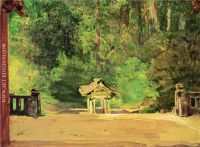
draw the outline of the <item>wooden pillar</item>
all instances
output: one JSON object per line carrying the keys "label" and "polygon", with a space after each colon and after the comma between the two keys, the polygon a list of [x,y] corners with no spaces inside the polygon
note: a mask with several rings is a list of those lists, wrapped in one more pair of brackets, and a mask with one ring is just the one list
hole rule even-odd
{"label": "wooden pillar", "polygon": [[13,99],[10,95],[10,114],[13,114]]}
{"label": "wooden pillar", "polygon": [[16,111],[18,115],[20,114],[21,110],[21,97],[17,97],[16,100]]}
{"label": "wooden pillar", "polygon": [[1,7],[0,14],[0,147],[4,147],[8,146],[9,142],[10,142],[9,137],[9,102],[8,75],[8,30],[7,19],[8,15],[6,11],[6,10]]}
{"label": "wooden pillar", "polygon": [[110,106],[110,101],[111,100],[107,99],[107,113],[111,113]]}
{"label": "wooden pillar", "polygon": [[87,111],[90,112],[90,98],[87,98]]}
{"label": "wooden pillar", "polygon": [[110,103],[110,98],[108,101],[108,109],[109,113],[112,113],[112,109]]}
{"label": "wooden pillar", "polygon": [[92,113],[93,113],[93,102],[90,98],[89,105],[89,112]]}
{"label": "wooden pillar", "polygon": [[24,115],[26,115],[28,114],[28,98],[24,98],[24,113],[23,111]]}
{"label": "wooden pillar", "polygon": [[101,109],[102,113],[105,113],[105,104],[104,99],[100,99],[101,107],[102,111]]}
{"label": "wooden pillar", "polygon": [[40,93],[37,97],[37,114],[40,115],[41,115],[41,104]]}
{"label": "wooden pillar", "polygon": [[32,101],[34,105],[34,112],[38,113],[35,115],[40,115],[41,113],[41,107],[40,98],[40,94],[38,90],[32,89],[31,92]]}
{"label": "wooden pillar", "polygon": [[95,99],[91,100],[93,101],[93,109],[92,113],[96,113],[96,100]]}
{"label": "wooden pillar", "polygon": [[18,14],[22,15],[24,14],[23,5],[23,1],[21,0],[0,0],[0,147],[4,147],[8,146],[10,141],[9,132],[9,97],[8,74],[8,27],[8,14],[14,10],[17,10]]}
{"label": "wooden pillar", "polygon": [[104,111],[103,109],[104,113],[107,113],[107,104],[106,99],[103,99],[104,106],[103,104],[104,108],[103,106]]}
{"label": "wooden pillar", "polygon": [[110,113],[109,99],[104,99],[104,113]]}
{"label": "wooden pillar", "polygon": [[198,108],[198,97],[196,95],[195,100],[195,108]]}

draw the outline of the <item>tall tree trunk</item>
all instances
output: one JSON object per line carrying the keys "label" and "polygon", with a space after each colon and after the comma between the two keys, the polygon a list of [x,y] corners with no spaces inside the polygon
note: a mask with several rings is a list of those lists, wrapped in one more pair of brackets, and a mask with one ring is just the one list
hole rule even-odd
{"label": "tall tree trunk", "polygon": [[137,7],[136,7],[138,15],[138,44],[141,45],[143,44],[143,26],[144,28],[143,23],[142,8],[142,3],[144,2],[140,1],[137,1],[136,3]]}
{"label": "tall tree trunk", "polygon": [[98,67],[100,63],[99,62],[99,55],[98,54],[100,47],[101,42],[100,41],[100,0],[96,0],[96,49],[95,53],[96,63]]}
{"label": "tall tree trunk", "polygon": [[157,4],[156,0],[152,0],[152,1],[149,8],[150,14],[150,19],[152,20],[152,24],[155,30],[158,31],[159,31],[159,26],[158,15]]}
{"label": "tall tree trunk", "polygon": [[171,29],[171,10],[170,1],[168,1],[167,8],[167,28],[166,29],[168,33]]}
{"label": "tall tree trunk", "polygon": [[184,14],[180,14],[179,24],[178,28],[179,26],[179,30],[185,30],[186,22],[186,20]]}
{"label": "tall tree trunk", "polygon": [[121,25],[125,25],[127,28],[129,25],[129,17],[130,9],[129,4],[124,4],[126,5],[121,6],[120,11],[120,23]]}

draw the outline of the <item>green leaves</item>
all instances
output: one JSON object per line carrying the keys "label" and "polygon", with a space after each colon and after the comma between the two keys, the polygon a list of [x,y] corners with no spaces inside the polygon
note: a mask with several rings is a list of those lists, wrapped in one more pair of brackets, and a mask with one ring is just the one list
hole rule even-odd
{"label": "green leaves", "polygon": [[27,65],[28,61],[18,55],[12,55],[10,56],[9,69],[9,73],[10,85],[11,93],[21,94],[25,94],[25,95],[29,94],[31,89],[36,89],[40,88],[38,83],[38,79],[40,79],[40,73],[38,69],[33,65],[28,64]]}
{"label": "green leaves", "polygon": [[[27,17],[19,18],[14,12],[10,18],[10,51],[12,60],[11,63],[11,79],[15,82],[11,84],[11,90],[19,92],[21,87],[15,83],[20,83],[23,92],[32,87],[45,87],[45,92],[50,93],[56,98],[63,101],[68,101],[73,100],[82,103],[83,102],[77,90],[80,84],[88,84],[92,78],[100,77],[112,87],[114,87],[120,92],[120,98],[115,104],[129,103],[141,101],[145,98],[154,98],[160,96],[164,98],[158,103],[164,102],[170,107],[173,94],[173,87],[176,82],[183,81],[189,87],[199,84],[199,60],[198,53],[199,43],[200,20],[200,14],[192,14],[191,1],[175,0],[176,1],[151,0],[100,0],[99,9],[98,24],[96,15],[97,5],[96,0],[24,0]],[[96,42],[97,28],[99,33],[100,42],[97,48]],[[27,80],[30,73],[33,73],[32,78],[35,81],[28,82]],[[18,74],[18,78],[14,79],[14,74]],[[180,32],[186,33],[186,35],[180,35]],[[39,75],[39,69],[43,70]],[[152,80],[157,81],[156,85]],[[191,37],[187,35],[192,33]],[[38,65],[37,69],[34,65]],[[29,63],[32,66],[28,67]],[[40,74],[44,75],[41,78]]]}
{"label": "green leaves", "polygon": [[95,65],[90,62],[84,62],[79,59],[81,58],[75,57],[70,58],[61,53],[59,56],[59,66],[55,68],[51,71],[51,79],[52,79],[50,87],[50,91],[53,96],[57,99],[61,101],[67,101],[78,102],[83,104],[84,102],[84,100],[80,95],[78,91],[79,86],[90,82],[92,79],[93,78],[97,76],[97,72],[95,70]]}
{"label": "green leaves", "polygon": [[120,8],[122,6],[127,5],[129,0],[117,0],[117,4],[119,7]]}
{"label": "green leaves", "polygon": [[128,102],[139,102],[143,100],[145,98],[154,98],[158,96],[158,93],[157,93],[155,88],[153,84],[152,86],[152,81],[149,80],[147,75],[148,67],[147,65],[136,58],[129,58],[127,61],[116,69],[116,74],[117,86],[120,92],[122,100],[127,103]]}
{"label": "green leaves", "polygon": [[54,1],[41,1],[40,4],[42,15],[38,16],[37,18],[32,20],[34,22],[30,25],[29,29],[30,35],[34,44],[40,48],[40,53],[39,55],[34,57],[35,59],[35,63],[40,65],[45,66],[48,68],[51,68],[57,65],[57,60],[56,60],[60,51],[64,52],[67,56],[71,56],[76,52],[75,48],[74,41],[76,37],[76,28],[79,22],[79,16],[72,12],[70,9],[64,2],[56,0],[52,0]]}

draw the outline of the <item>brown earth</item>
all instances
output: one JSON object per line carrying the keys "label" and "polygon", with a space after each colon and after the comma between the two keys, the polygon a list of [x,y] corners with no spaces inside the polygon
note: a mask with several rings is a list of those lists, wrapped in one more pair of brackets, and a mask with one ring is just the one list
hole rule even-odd
{"label": "brown earth", "polygon": [[167,147],[171,146],[178,147],[200,147],[200,116],[196,116],[185,118],[178,117],[172,114],[109,114],[105,115],[101,114],[90,115],[85,112],[81,112],[76,114],[64,113],[48,113],[48,115],[35,119],[30,117],[25,117],[11,116],[11,136],[12,142],[11,147],[147,147],[151,147],[155,146],[160,147]]}

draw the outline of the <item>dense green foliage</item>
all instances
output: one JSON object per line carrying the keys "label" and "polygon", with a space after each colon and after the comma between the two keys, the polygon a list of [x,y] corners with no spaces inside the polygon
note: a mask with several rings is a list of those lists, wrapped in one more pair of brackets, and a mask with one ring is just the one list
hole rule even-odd
{"label": "dense green foliage", "polygon": [[149,80],[147,75],[148,69],[147,65],[136,58],[133,58],[129,59],[122,65],[117,68],[116,75],[117,83],[119,91],[124,102],[136,102],[139,100],[146,98],[156,98],[158,95],[155,89],[155,86]]}
{"label": "dense green foliage", "polygon": [[54,67],[57,63],[56,60],[58,56],[61,51],[65,52],[66,55],[71,56],[77,52],[75,48],[74,42],[75,40],[75,33],[76,27],[79,21],[79,18],[71,11],[70,10],[67,5],[63,4],[63,2],[55,1],[49,2],[51,1],[44,1],[39,3],[40,7],[40,14],[37,18],[32,21],[29,27],[30,28],[29,32],[33,43],[40,48],[38,55],[34,56],[34,61],[36,64],[43,65],[46,67],[50,68]]}
{"label": "dense green foliage", "polygon": [[74,102],[80,101],[82,100],[78,91],[79,86],[83,84],[85,84],[92,80],[92,77],[95,77],[95,66],[91,63],[85,63],[79,59],[80,58],[74,57],[70,58],[63,54],[60,54],[59,57],[59,66],[55,68],[51,71],[51,75],[52,83],[50,87],[50,90],[53,96],[58,99],[64,101],[76,101]]}
{"label": "dense green foliage", "polygon": [[173,106],[174,84],[178,82],[183,82],[188,89],[193,89],[199,86],[199,47],[200,15],[192,12],[191,2],[186,0],[165,1],[161,0],[92,0],[25,0],[27,17],[21,18],[14,13],[10,16],[10,61],[10,77],[11,81],[10,88],[13,93],[26,93],[32,88],[37,88],[43,93],[43,99],[50,97],[65,102],[75,102],[79,104],[84,104],[85,102],[78,92],[79,85],[87,84],[94,78],[100,77],[111,87],[117,92],[116,99],[112,100],[112,104],[116,106],[121,106],[124,104],[131,104],[140,102],[145,98],[156,99],[158,108],[162,108],[169,109]]}
{"label": "dense green foliage", "polygon": [[[29,66],[28,61],[27,62],[24,58],[17,55],[11,55],[10,58],[10,64],[9,62],[10,70],[10,81],[13,81],[11,82],[10,83],[11,91],[9,92],[14,93],[21,93],[23,94],[30,93],[30,89],[34,88],[39,88],[37,84],[39,76],[39,71],[33,66],[35,65],[30,65]],[[19,75],[21,76],[16,76]],[[22,79],[23,76],[23,81]]]}

